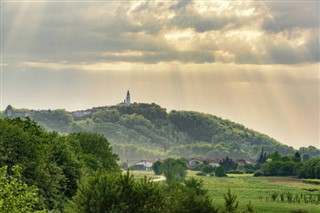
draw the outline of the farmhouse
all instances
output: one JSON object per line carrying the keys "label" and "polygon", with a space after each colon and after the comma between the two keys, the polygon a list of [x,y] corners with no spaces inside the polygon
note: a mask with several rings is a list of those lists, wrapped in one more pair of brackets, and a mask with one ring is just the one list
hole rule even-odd
{"label": "farmhouse", "polygon": [[199,159],[194,158],[190,160],[189,160],[188,164],[190,165],[188,166],[194,166],[196,164],[202,164],[203,162],[203,161]]}
{"label": "farmhouse", "polygon": [[141,170],[150,171],[153,164],[153,161],[146,160],[142,160],[138,162],[131,166],[131,169],[134,170]]}

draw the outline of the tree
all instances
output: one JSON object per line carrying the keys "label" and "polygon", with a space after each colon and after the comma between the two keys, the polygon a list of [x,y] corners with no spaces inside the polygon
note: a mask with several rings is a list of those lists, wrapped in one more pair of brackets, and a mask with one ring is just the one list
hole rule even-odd
{"label": "tree", "polygon": [[166,178],[168,184],[174,183],[175,182],[179,182],[183,180],[186,176],[187,165],[183,160],[179,159],[167,158],[169,159],[164,160],[164,161],[160,167],[160,172],[163,173]]}
{"label": "tree", "polygon": [[304,155],[303,156],[303,160],[301,161],[305,162],[309,160],[310,159],[310,155],[306,154]]}
{"label": "tree", "polygon": [[7,166],[5,166],[0,168],[0,212],[24,213],[31,212],[37,212],[40,208],[41,199],[38,194],[38,189],[33,186],[29,187],[26,183],[22,181],[21,171],[21,167],[17,166],[13,166],[10,172],[13,174],[9,175],[7,170]]}
{"label": "tree", "polygon": [[96,133],[82,132],[74,133],[69,134],[67,138],[69,142],[73,148],[75,153],[77,153],[77,158],[81,161],[89,168],[94,171],[101,169],[112,171],[118,171],[119,167],[117,163],[118,157],[116,154],[112,153],[112,149],[107,139],[103,136]]}
{"label": "tree", "polygon": [[230,158],[229,157],[228,155],[225,159],[224,157],[223,159],[220,163],[221,166],[224,167],[225,170],[227,171],[234,170],[236,169],[238,164],[235,162]]}
{"label": "tree", "polygon": [[98,119],[100,121],[107,122],[111,122],[113,123],[118,121],[120,117],[120,114],[118,110],[114,109],[115,110],[111,110],[99,111],[93,114],[92,117],[93,121],[98,123]]}
{"label": "tree", "polygon": [[304,163],[304,165],[299,169],[298,173],[298,177],[303,178],[320,178],[320,158],[314,158]]}
{"label": "tree", "polygon": [[168,191],[169,191],[167,196],[169,197],[167,209],[169,213],[192,213],[196,212],[201,213],[215,213],[219,211],[212,205],[212,201],[207,194],[207,190],[203,188],[203,181],[194,178],[190,178],[185,180],[182,182],[174,184],[168,186]]}
{"label": "tree", "polygon": [[225,172],[224,167],[220,166],[216,168],[215,175],[218,177],[222,177],[226,176]]}
{"label": "tree", "polygon": [[155,161],[152,166],[152,169],[156,175],[161,175],[160,168],[162,164],[160,161]]}
{"label": "tree", "polygon": [[266,160],[266,153],[264,153],[264,148],[262,148],[261,153],[259,157],[258,162],[259,163],[261,164],[266,162],[267,158]]}
{"label": "tree", "polygon": [[225,208],[226,212],[231,213],[235,212],[238,206],[239,202],[235,200],[237,199],[237,196],[236,195],[232,195],[230,189],[228,189],[228,192],[225,196],[224,194],[225,204]]}
{"label": "tree", "polygon": [[299,152],[298,151],[294,153],[296,154],[293,155],[293,161],[297,163],[301,162],[301,156]]}
{"label": "tree", "polygon": [[208,174],[209,174],[215,171],[215,168],[211,165],[206,165],[202,168],[202,172]]}
{"label": "tree", "polygon": [[80,213],[92,213],[99,212],[104,213],[108,212],[129,213],[149,213],[147,212],[159,213],[164,212],[166,208],[165,198],[163,192],[163,190],[160,185],[146,178],[136,181],[128,172],[125,174],[115,174],[98,171],[93,176],[80,180],[79,189],[67,207],[65,212],[74,212],[75,210]]}

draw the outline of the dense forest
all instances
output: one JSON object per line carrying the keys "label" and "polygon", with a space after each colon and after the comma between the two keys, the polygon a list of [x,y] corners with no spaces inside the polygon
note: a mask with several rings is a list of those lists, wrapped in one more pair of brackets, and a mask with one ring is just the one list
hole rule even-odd
{"label": "dense forest", "polygon": [[[242,125],[213,115],[196,112],[186,111],[172,111],[168,113],[165,109],[155,104],[134,103],[129,106],[114,106],[107,109],[95,112],[85,118],[75,119],[70,112],[63,110],[53,110],[36,113],[32,119],[49,131],[56,131],[66,134],[74,132],[93,132],[101,134],[105,136],[111,144],[115,153],[119,156],[120,160],[124,162],[134,162],[143,159],[155,159],[167,157],[175,157],[192,158],[196,157],[213,158],[222,158],[229,156],[234,159],[244,159],[251,160],[257,158],[262,148],[268,153],[276,151],[283,155],[292,154],[297,150],[293,148],[283,144],[268,136],[247,128]],[[303,155],[320,156],[320,150],[311,146],[300,148],[299,152]]]}

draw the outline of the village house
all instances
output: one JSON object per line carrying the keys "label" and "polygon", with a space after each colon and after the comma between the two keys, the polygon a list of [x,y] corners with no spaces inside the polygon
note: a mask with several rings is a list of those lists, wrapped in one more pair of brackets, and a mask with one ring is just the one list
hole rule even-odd
{"label": "village house", "polygon": [[142,160],[134,164],[130,167],[133,170],[141,170],[150,171],[154,162],[149,160]]}

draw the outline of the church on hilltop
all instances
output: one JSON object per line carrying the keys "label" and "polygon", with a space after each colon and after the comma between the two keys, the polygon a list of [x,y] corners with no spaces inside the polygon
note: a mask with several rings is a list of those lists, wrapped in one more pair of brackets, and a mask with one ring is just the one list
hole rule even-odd
{"label": "church on hilltop", "polygon": [[130,93],[128,89],[126,96],[126,97],[123,102],[124,103],[119,103],[118,106],[130,106]]}

